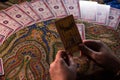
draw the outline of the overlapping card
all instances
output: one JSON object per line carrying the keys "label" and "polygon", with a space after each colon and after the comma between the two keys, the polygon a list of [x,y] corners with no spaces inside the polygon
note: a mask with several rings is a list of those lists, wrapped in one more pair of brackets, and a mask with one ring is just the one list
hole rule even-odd
{"label": "overlapping card", "polygon": [[2,58],[0,58],[0,76],[4,75],[4,73],[3,62]]}

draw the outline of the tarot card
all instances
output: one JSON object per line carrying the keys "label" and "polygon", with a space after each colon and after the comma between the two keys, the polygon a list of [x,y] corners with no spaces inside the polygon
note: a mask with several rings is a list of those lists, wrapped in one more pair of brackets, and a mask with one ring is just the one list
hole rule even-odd
{"label": "tarot card", "polygon": [[79,1],[81,13],[81,19],[94,22],[96,18],[96,14],[97,6],[97,2],[87,1]]}
{"label": "tarot card", "polygon": [[80,11],[79,0],[65,0],[63,1],[67,9],[68,14],[72,14],[73,15],[75,19],[79,19],[80,17]]}
{"label": "tarot card", "polygon": [[36,0],[38,1],[31,2],[31,4],[32,8],[36,11],[37,15],[38,13],[39,15],[42,19],[42,20],[46,21],[44,20],[54,19],[55,17],[53,13],[50,9],[46,2],[41,0]]}
{"label": "tarot card", "polygon": [[19,7],[31,17],[37,22],[42,20],[41,19],[37,13],[35,11],[30,5],[29,2],[24,2],[18,5],[18,7]]}
{"label": "tarot card", "polygon": [[0,58],[0,75],[4,75],[4,73],[3,62],[2,58]]}
{"label": "tarot card", "polygon": [[120,9],[112,8],[110,8],[109,20],[108,21],[107,25],[108,27],[116,30],[119,24],[120,20]]}
{"label": "tarot card", "polygon": [[107,23],[110,10],[110,6],[108,5],[98,4],[97,7],[96,19],[96,23],[103,25],[107,25],[105,24]]}
{"label": "tarot card", "polygon": [[0,24],[0,34],[4,36],[5,36],[5,38],[9,37],[14,31],[14,30],[4,25]]}
{"label": "tarot card", "polygon": [[81,36],[82,40],[85,40],[85,25],[81,23],[82,24],[76,24],[78,29]]}
{"label": "tarot card", "polygon": [[6,13],[18,22],[24,26],[28,26],[32,24],[34,24],[34,20],[28,15],[27,16],[27,12],[26,14],[22,9],[21,10],[18,6],[14,5],[10,7],[6,9],[5,8]]}
{"label": "tarot card", "polygon": [[0,23],[6,26],[7,26],[15,31],[15,32],[23,27],[21,24],[16,21],[11,17],[3,11],[0,11]]}
{"label": "tarot card", "polygon": [[61,18],[67,16],[67,11],[64,4],[62,0],[46,0],[46,1],[51,8],[51,9],[54,13],[56,17],[57,18]]}
{"label": "tarot card", "polygon": [[71,16],[68,16],[59,20],[55,22],[56,27],[59,34],[63,43],[64,47],[67,52],[73,53],[79,51],[79,46],[78,46],[81,42],[82,44],[82,40],[77,27],[75,23],[73,15],[69,15]]}
{"label": "tarot card", "polygon": [[4,42],[5,38],[5,36],[0,34],[0,45]]}

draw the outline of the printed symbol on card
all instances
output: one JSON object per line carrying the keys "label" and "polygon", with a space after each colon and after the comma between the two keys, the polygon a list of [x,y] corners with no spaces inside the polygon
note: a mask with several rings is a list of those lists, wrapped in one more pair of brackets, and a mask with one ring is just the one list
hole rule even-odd
{"label": "printed symbol on card", "polygon": [[9,21],[5,20],[3,22],[4,24],[8,24]]}
{"label": "printed symbol on card", "polygon": [[59,6],[54,6],[55,9],[59,9]]}
{"label": "printed symbol on card", "polygon": [[72,6],[70,6],[69,9],[71,9],[71,10],[75,8]]}
{"label": "printed symbol on card", "polygon": [[110,18],[111,20],[115,18],[113,16],[109,16],[109,20]]}
{"label": "printed symbol on card", "polygon": [[17,14],[16,17],[18,18],[23,17],[19,14]]}
{"label": "printed symbol on card", "polygon": [[102,13],[98,12],[97,15],[102,15]]}
{"label": "printed symbol on card", "polygon": [[39,8],[39,11],[44,11],[44,9],[43,8]]}
{"label": "printed symbol on card", "polygon": [[30,14],[30,12],[28,11],[25,12],[28,14]]}

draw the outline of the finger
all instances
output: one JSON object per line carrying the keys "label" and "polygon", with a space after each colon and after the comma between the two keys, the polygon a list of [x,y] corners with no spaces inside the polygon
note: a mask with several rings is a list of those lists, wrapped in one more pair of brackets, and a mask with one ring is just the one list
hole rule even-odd
{"label": "finger", "polygon": [[94,51],[83,44],[81,44],[80,43],[79,48],[83,54],[84,55],[88,56],[92,58],[94,58],[96,53],[98,53]]}
{"label": "finger", "polygon": [[70,65],[74,64],[73,56],[69,55],[68,54],[69,60]]}
{"label": "finger", "polygon": [[75,71],[77,69],[77,65],[74,61],[73,57],[69,55],[69,61],[70,63],[69,68],[70,68]]}
{"label": "finger", "polygon": [[62,58],[62,55],[66,53],[65,51],[61,50],[59,50],[56,55],[55,61],[60,60],[58,59]]}
{"label": "finger", "polygon": [[53,72],[56,65],[55,62],[52,62],[50,65],[49,71],[50,73]]}
{"label": "finger", "polygon": [[97,43],[101,43],[101,41],[99,40],[94,40],[86,39],[88,40],[83,40],[84,43],[87,42],[93,43],[91,42]]}

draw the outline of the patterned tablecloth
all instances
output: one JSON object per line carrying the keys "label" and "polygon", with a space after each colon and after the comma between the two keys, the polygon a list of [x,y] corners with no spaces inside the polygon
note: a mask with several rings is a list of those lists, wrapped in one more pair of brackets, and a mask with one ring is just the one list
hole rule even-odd
{"label": "patterned tablecloth", "polygon": [[[26,27],[23,29],[10,36],[0,47],[0,57],[4,58],[3,59],[5,75],[1,77],[1,79],[10,80],[49,80],[49,64],[53,61],[57,51],[60,49],[64,49],[56,29],[55,25],[53,24],[55,20],[50,20],[48,21],[42,22]],[[86,39],[95,39],[100,40],[106,43],[115,53],[119,58],[120,56],[120,28],[119,26],[117,30],[112,30],[107,28],[104,26],[94,24],[86,22],[83,22],[79,20],[76,20],[76,23],[81,23],[85,24]],[[96,69],[93,62],[84,57],[80,57],[79,53],[78,52],[75,56],[77,55],[77,58],[75,58],[75,61],[78,65],[78,71],[82,73],[85,73]],[[4,3],[0,3],[0,8],[2,9],[6,8],[14,3],[19,2],[26,1],[24,0],[10,0],[9,2],[2,4]],[[1,7],[1,4],[5,5]]]}

